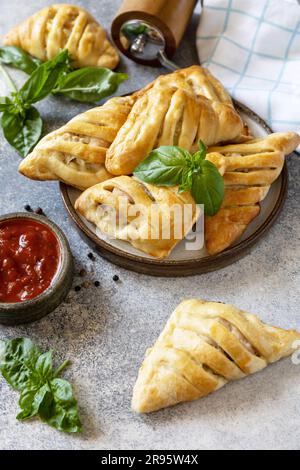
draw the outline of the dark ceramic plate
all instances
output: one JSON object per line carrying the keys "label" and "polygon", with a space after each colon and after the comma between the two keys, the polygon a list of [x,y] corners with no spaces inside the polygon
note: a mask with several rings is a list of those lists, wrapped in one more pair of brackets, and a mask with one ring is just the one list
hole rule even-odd
{"label": "dark ceramic plate", "polygon": [[[288,183],[288,173],[286,164],[280,177],[273,185],[267,197],[261,205],[261,213],[248,228],[241,239],[233,246],[220,254],[212,256],[208,256],[205,250],[200,251],[185,251],[183,242],[179,244],[169,258],[164,260],[158,260],[144,254],[133,248],[126,242],[99,238],[94,227],[77,213],[74,208],[74,203],[80,192],[61,183],[60,188],[64,203],[70,216],[85,239],[105,258],[117,265],[137,272],[155,276],[170,277],[186,276],[214,271],[225,267],[235,262],[248,254],[253,247],[260,241],[277,219],[283,207],[287,193]],[[269,126],[255,113],[239,102],[235,102],[236,107],[254,135],[259,137],[273,132]]]}

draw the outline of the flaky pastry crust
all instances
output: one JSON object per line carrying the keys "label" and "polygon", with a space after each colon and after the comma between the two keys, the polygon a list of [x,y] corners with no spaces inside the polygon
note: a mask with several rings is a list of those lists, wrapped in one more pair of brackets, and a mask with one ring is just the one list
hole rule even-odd
{"label": "flaky pastry crust", "polygon": [[[78,199],[75,204],[75,209],[88,220],[96,225],[101,232],[110,237],[128,242],[137,249],[154,257],[163,259],[168,256],[175,247],[190,231],[198,218],[199,212],[195,203],[189,192],[179,194],[177,187],[163,188],[147,184],[128,176],[120,176],[104,182],[86,190]],[[185,205],[189,205],[191,211],[189,220],[177,218],[171,208],[175,208],[182,211]],[[116,225],[110,217],[112,208],[118,217]],[[121,211],[121,205],[125,203],[125,210]],[[124,211],[126,220],[124,220]]]}
{"label": "flaky pastry crust", "polygon": [[260,204],[266,197],[272,184],[281,174],[286,156],[295,150],[300,144],[300,136],[294,132],[272,134],[264,138],[256,139],[243,144],[209,148],[209,152],[220,154],[224,157],[225,172],[224,177],[226,192],[222,208],[214,217],[206,217],[205,224],[205,231],[206,247],[209,254],[213,255],[222,252],[240,238],[249,225],[260,213]]}
{"label": "flaky pastry crust", "polygon": [[64,126],[44,137],[30,154],[20,163],[19,170],[26,177],[37,180],[59,180],[69,185],[83,190],[112,177],[105,168],[105,160],[107,150],[113,141],[120,127],[126,120],[132,106],[133,97],[113,98],[106,102],[103,106],[95,108],[77,116]]}
{"label": "flaky pastry crust", "polygon": [[147,87],[136,102],[126,122],[120,130],[114,142],[107,153],[106,166],[109,172],[115,175],[130,175],[139,163],[155,148],[165,145],[178,145],[192,152],[197,150],[200,138],[207,146],[217,143],[233,141],[241,137],[243,130],[242,120],[234,108],[230,97],[220,83],[205,69],[199,66],[194,66],[160,77]]}
{"label": "flaky pastry crust", "polygon": [[139,372],[137,381],[134,387],[132,402],[132,407],[135,412],[142,413],[148,413],[183,402],[197,400],[219,389],[229,382],[263,370],[268,364],[273,363],[291,354],[295,349],[294,342],[300,339],[300,334],[295,331],[288,331],[265,324],[256,316],[240,310],[233,306],[215,302],[192,299],[184,301],[180,304],[171,316],[159,338],[153,347],[147,351],[145,359]]}
{"label": "flaky pastry crust", "polygon": [[[119,131],[125,123],[135,103],[144,97],[160,80],[165,81],[174,74],[170,74],[157,79],[146,87],[136,92],[130,96],[110,99],[103,105],[78,116],[61,128],[45,137],[35,148],[31,154],[20,164],[20,172],[31,179],[46,180],[59,180],[80,189],[85,189],[105,180],[109,179],[113,176],[103,164],[107,160],[106,155],[109,148],[117,136]],[[197,66],[174,73],[175,81],[180,80],[182,90],[178,90],[180,96],[185,96],[183,89],[190,90],[189,80],[196,81],[195,76],[199,82],[207,75]],[[188,145],[188,135],[194,125],[194,132],[198,132],[195,121],[199,110],[193,108],[194,99],[189,92],[187,99],[189,115],[194,116],[194,122],[187,116],[185,129],[180,139],[180,145]],[[226,106],[230,106],[230,96],[221,87],[219,101]],[[203,93],[213,98],[213,91],[208,92],[210,84],[203,87]],[[169,121],[171,127],[176,126],[176,121],[172,124],[171,115]],[[209,98],[200,97],[205,103],[209,102]],[[148,132],[151,141],[151,125]],[[132,157],[128,156],[128,164]]]}
{"label": "flaky pastry crust", "polygon": [[4,44],[19,47],[33,56],[45,61],[53,58],[63,49],[68,49],[76,68],[87,66],[104,67],[113,69],[119,64],[119,57],[116,49],[112,46],[108,40],[104,30],[87,11],[79,7],[66,4],[57,4],[43,9],[32,16],[11,30],[4,39]]}

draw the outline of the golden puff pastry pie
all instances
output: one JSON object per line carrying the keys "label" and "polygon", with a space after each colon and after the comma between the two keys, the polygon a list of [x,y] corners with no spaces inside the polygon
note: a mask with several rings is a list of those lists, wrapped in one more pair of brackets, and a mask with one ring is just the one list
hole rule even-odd
{"label": "golden puff pastry pie", "polygon": [[182,88],[189,92],[198,96],[204,96],[212,101],[228,105],[233,108],[233,102],[228,92],[218,80],[212,75],[208,69],[198,65],[194,65],[183,69],[179,69],[169,74],[161,75],[147,86],[143,91],[148,91],[156,85],[158,81],[163,85],[173,86]]}
{"label": "golden puff pastry pie", "polygon": [[174,248],[190,231],[197,220],[199,213],[197,206],[189,192],[178,194],[178,188],[163,188],[143,183],[133,177],[121,176],[104,182],[86,190],[78,199],[75,204],[75,209],[90,222],[94,223],[101,232],[106,236],[128,242],[134,247],[151,256],[162,259],[168,256]]}
{"label": "golden puff pastry pie", "polygon": [[32,16],[9,32],[4,41],[5,45],[17,46],[33,56],[38,58],[43,61],[51,59],[63,49],[68,49],[71,56],[74,61],[74,67],[78,68],[86,66],[105,67],[113,69],[118,65],[119,61],[118,53],[108,40],[105,31],[87,11],[79,7],[66,4],[57,4],[43,9]]}
{"label": "golden puff pastry pie", "polygon": [[296,343],[300,338],[300,334],[295,331],[288,331],[264,324],[257,316],[244,312],[233,306],[220,303],[193,299],[182,302],[171,316],[164,329],[154,346],[148,350],[133,391],[132,407],[135,412],[142,413],[148,413],[183,402],[197,400],[219,389],[229,382],[240,379],[260,371],[269,365],[291,354],[296,350]]}
{"label": "golden puff pastry pie", "polygon": [[44,137],[34,149],[20,164],[19,170],[23,175],[36,180],[59,180],[77,188],[83,190],[112,177],[107,171],[104,164],[107,150],[113,141],[120,127],[126,120],[132,106],[133,97],[119,97],[108,100],[103,106],[92,109],[72,119],[68,124]]}
{"label": "golden puff pastry pie", "polygon": [[244,128],[241,118],[235,110],[230,97],[219,82],[211,76],[209,72],[199,66],[194,66],[159,78],[147,87],[136,101],[127,120],[119,132],[114,142],[107,153],[106,166],[109,172],[115,175],[130,175],[140,162],[155,148],[165,145],[180,146],[192,152],[197,150],[200,138],[207,146],[222,142],[234,141],[241,138]]}
{"label": "golden puff pastry pie", "polygon": [[260,213],[260,202],[264,200],[268,193],[271,185],[279,176],[283,168],[285,157],[296,149],[300,143],[300,136],[292,132],[273,134],[264,138],[256,139],[243,144],[220,147],[212,147],[209,151],[220,153],[225,158],[225,171],[224,178],[226,190],[225,197],[221,210],[213,217],[205,217],[205,231],[206,247],[209,254],[213,255],[224,251],[240,238],[248,226]]}

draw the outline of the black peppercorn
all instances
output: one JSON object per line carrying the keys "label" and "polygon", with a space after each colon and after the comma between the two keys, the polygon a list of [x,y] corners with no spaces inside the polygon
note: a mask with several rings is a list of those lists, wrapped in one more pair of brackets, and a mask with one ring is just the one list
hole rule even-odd
{"label": "black peppercorn", "polygon": [[100,282],[99,281],[95,281],[94,283],[95,287],[99,287],[100,286]]}
{"label": "black peppercorn", "polygon": [[28,212],[32,212],[32,209],[30,205],[28,204],[24,206],[24,209]]}
{"label": "black peppercorn", "polygon": [[34,212],[39,215],[44,215],[43,209],[39,207],[34,211]]}
{"label": "black peppercorn", "polygon": [[81,290],[81,286],[77,286],[74,288],[75,292],[79,292]]}
{"label": "black peppercorn", "polygon": [[93,261],[95,261],[95,255],[94,257],[93,253],[90,252],[88,255],[88,258]]}
{"label": "black peppercorn", "polygon": [[118,275],[114,275],[113,277],[113,281],[116,282],[120,281],[119,280],[119,276]]}

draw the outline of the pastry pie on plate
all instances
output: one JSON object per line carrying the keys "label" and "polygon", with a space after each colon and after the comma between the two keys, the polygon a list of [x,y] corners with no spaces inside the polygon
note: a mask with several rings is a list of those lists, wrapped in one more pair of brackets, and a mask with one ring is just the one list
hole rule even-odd
{"label": "pastry pie on plate", "polygon": [[[164,259],[172,255],[171,259],[177,259],[177,246],[189,233],[201,213],[189,192],[180,195],[177,187],[161,187],[147,184],[127,175],[113,178],[86,190],[75,203],[75,208],[79,214],[97,227],[98,233],[111,237],[111,243],[115,243],[119,240],[128,242],[139,251],[158,259]],[[215,164],[224,178],[226,191],[223,205],[218,213],[212,217],[206,216],[204,228],[205,246],[209,255],[219,254],[241,239],[242,235],[261,212],[261,203],[266,199],[274,182],[278,180],[284,166],[285,156],[295,149],[299,142],[299,135],[292,133],[273,134],[244,143],[218,147],[212,147],[206,157]],[[178,229],[173,208],[177,204],[185,215],[184,207],[191,205],[193,214],[189,222],[177,238],[173,233]],[[126,221],[123,225],[115,222],[116,216],[120,211],[119,196],[124,196],[127,208],[136,212],[131,216],[126,213]],[[190,253],[184,245],[180,245],[186,256],[202,257],[199,249]],[[171,235],[167,232],[162,233],[163,223],[169,222]],[[112,220],[107,213],[107,208],[114,209],[114,214]],[[180,226],[185,217],[180,217]],[[159,209],[154,216],[153,209]],[[154,226],[157,230],[153,236]]]}
{"label": "pastry pie on plate", "polygon": [[210,255],[222,252],[240,238],[247,227],[259,214],[261,210],[260,204],[267,196],[273,183],[277,180],[281,173],[285,162],[285,157],[294,151],[300,143],[300,138],[298,134],[291,132],[274,134],[267,137],[253,140],[243,144],[231,145],[211,148],[210,151],[220,153],[225,159],[225,171],[224,178],[226,190],[225,198],[221,209],[214,217],[206,217],[205,229],[206,247]]}
{"label": "pastry pie on plate", "polygon": [[[161,188],[143,183],[132,177],[122,176],[104,182],[86,190],[78,199],[75,204],[75,209],[89,221],[96,225],[99,230],[112,238],[128,242],[141,251],[157,258],[166,258],[173,249],[189,232],[197,220],[199,213],[196,205],[189,192],[179,194],[177,187],[171,188]],[[189,222],[182,215],[188,205],[189,209]],[[175,211],[171,210],[175,207],[180,211],[179,217],[176,217]]]}
{"label": "pastry pie on plate", "polygon": [[241,139],[244,129],[242,120],[234,108],[231,98],[221,85],[207,70],[196,65],[159,78],[146,89],[135,103],[127,119],[107,153],[106,166],[109,172],[115,175],[130,175],[138,165],[152,150],[161,146],[180,146],[191,152],[197,151],[200,138],[208,146],[223,142],[230,142]]}
{"label": "pastry pie on plate", "polygon": [[[210,148],[207,158],[213,162],[224,176],[226,188],[223,208],[213,217],[203,217],[202,211],[198,219],[199,239],[200,247],[190,249],[189,243],[195,246],[194,239],[189,237],[188,244],[183,238],[189,232],[191,224],[186,232],[182,232],[182,238],[149,242],[147,238],[151,225],[147,225],[148,218],[144,213],[142,226],[140,217],[138,228],[131,220],[128,228],[110,225],[110,220],[102,209],[108,207],[119,209],[115,198],[121,194],[113,186],[123,186],[119,189],[127,194],[131,208],[135,205],[137,196],[142,194],[147,202],[157,205],[156,197],[159,193],[161,204],[165,200],[170,201],[183,196],[177,194],[177,188],[160,188],[154,185],[149,191],[145,183],[141,183],[129,176],[111,178],[87,190],[81,196],[78,191],[64,186],[62,192],[65,203],[74,220],[85,233],[109,260],[124,267],[148,274],[163,276],[180,276],[201,273],[221,268],[242,257],[248,252],[249,246],[253,246],[272,224],[283,205],[287,187],[286,169],[282,172],[286,154],[298,145],[299,137],[293,133],[279,134],[264,137],[264,133],[245,114],[245,119],[261,138],[243,144]],[[203,226],[203,243],[201,246],[201,230]],[[242,184],[237,183],[237,178],[241,178]]]}
{"label": "pastry pie on plate", "polygon": [[[63,196],[68,209],[75,221],[109,259],[122,265],[148,274],[177,276],[205,272],[223,267],[240,258],[249,250],[274,222],[283,205],[287,189],[287,172],[284,159],[300,145],[300,136],[293,132],[266,135],[267,126],[260,118],[243,106],[233,102],[225,89],[207,70],[199,66],[194,66],[158,77],[144,88],[129,96],[112,98],[104,104],[77,116],[65,125],[42,139],[29,156],[22,161],[19,168],[21,173],[31,179],[44,180],[57,180],[68,185],[62,187]],[[216,165],[225,182],[225,198],[219,211],[213,216],[204,216],[189,192],[179,193],[177,187],[162,187],[146,184],[132,177],[134,171],[153,149],[163,146],[178,146],[192,153],[197,152],[200,139],[209,147],[206,158]],[[185,205],[191,209],[188,221],[176,217],[172,214],[173,206],[177,206],[184,216]],[[170,164],[171,180],[178,184],[178,167]],[[204,183],[209,187],[206,196],[215,190],[213,181],[206,177]],[[196,241],[188,246],[183,241],[190,233]],[[161,179],[159,163],[155,163],[157,172]],[[169,233],[165,231],[165,224],[169,226]],[[188,179],[192,174],[181,174]]]}
{"label": "pastry pie on plate", "polygon": [[139,373],[133,392],[132,407],[135,412],[142,413],[148,413],[183,402],[197,400],[219,389],[231,381],[238,380],[262,370],[270,364],[290,355],[295,351],[300,338],[300,334],[295,331],[288,331],[265,324],[256,316],[240,310],[231,305],[192,299],[182,302],[172,314],[163,331],[154,346],[146,352],[146,356]]}
{"label": "pastry pie on plate", "polygon": [[113,141],[120,127],[126,120],[131,108],[134,97],[116,98],[109,100],[102,106],[90,110],[77,116],[64,126],[43,138],[30,154],[20,164],[19,171],[29,178],[39,180],[59,180],[69,185],[83,190],[112,177],[105,167],[106,152]]}

